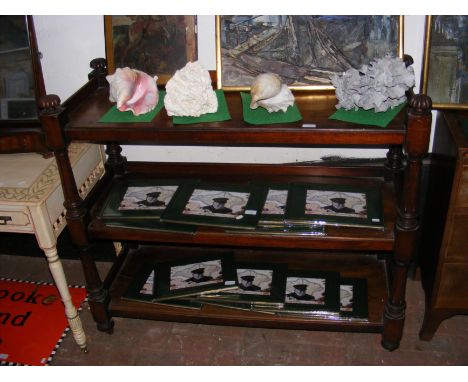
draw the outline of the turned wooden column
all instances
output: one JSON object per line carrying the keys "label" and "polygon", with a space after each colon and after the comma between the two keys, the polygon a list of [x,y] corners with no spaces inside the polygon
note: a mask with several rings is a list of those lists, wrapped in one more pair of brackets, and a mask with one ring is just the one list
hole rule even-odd
{"label": "turned wooden column", "polygon": [[[125,168],[126,158],[121,155],[122,148],[118,143],[114,142],[107,142],[106,145],[106,153],[108,157],[105,166],[106,172],[113,176],[120,176],[124,174]],[[109,85],[105,77],[108,75],[107,61],[103,58],[96,58],[90,61],[90,66],[93,70],[89,73],[88,78],[90,79],[95,78],[97,81],[99,87],[106,87]]]}
{"label": "turned wooden column", "polygon": [[406,166],[399,196],[395,229],[395,243],[392,270],[392,278],[389,295],[384,309],[384,329],[382,339],[382,344],[386,349],[391,350],[398,348],[402,335],[405,317],[406,304],[405,296],[408,268],[415,254],[417,242],[417,236],[420,225],[418,207],[418,202],[420,191],[422,160],[428,151],[431,125],[431,99],[424,95],[414,95],[410,100],[409,106],[405,147],[405,151],[407,155]]}
{"label": "turned wooden column", "polygon": [[108,332],[112,331],[113,323],[107,309],[109,298],[98,272],[93,258],[89,250],[90,245],[87,234],[86,223],[87,211],[83,206],[83,202],[79,194],[73,174],[72,168],[68,154],[67,143],[64,138],[62,128],[66,123],[66,116],[60,104],[60,98],[55,95],[46,95],[39,100],[40,120],[46,135],[46,144],[54,154],[60,176],[64,197],[64,206],[66,210],[66,218],[72,241],[80,249],[80,258],[83,266],[91,311],[99,329]]}

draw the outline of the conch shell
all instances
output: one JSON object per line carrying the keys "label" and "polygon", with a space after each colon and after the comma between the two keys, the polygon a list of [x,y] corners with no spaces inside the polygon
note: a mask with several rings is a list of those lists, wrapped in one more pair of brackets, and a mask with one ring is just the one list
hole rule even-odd
{"label": "conch shell", "polygon": [[270,98],[258,101],[257,104],[262,107],[266,109],[269,113],[274,112],[281,110],[285,113],[288,107],[293,105],[295,100],[293,95],[291,91],[287,85],[283,84],[279,93],[276,95]]}
{"label": "conch shell", "polygon": [[169,116],[185,116],[196,117],[208,113],[215,113],[218,109],[218,102],[216,94],[212,87],[211,80],[209,73],[198,61],[193,62],[189,62],[181,69],[177,70],[175,74],[169,80],[166,85],[166,95],[164,99],[165,108]]}
{"label": "conch shell", "polygon": [[117,107],[119,111],[124,111],[131,110],[135,116],[147,113],[154,109],[157,104],[159,99],[159,95],[156,83],[158,76],[152,77],[141,71],[127,67],[123,68],[117,68],[114,74],[105,76],[110,85],[109,98],[110,102],[117,102]]}
{"label": "conch shell", "polygon": [[258,101],[268,99],[277,95],[281,90],[282,84],[281,80],[279,76],[273,73],[263,73],[255,77],[251,85],[250,94],[251,92],[251,101],[250,108],[255,110],[258,106]]}

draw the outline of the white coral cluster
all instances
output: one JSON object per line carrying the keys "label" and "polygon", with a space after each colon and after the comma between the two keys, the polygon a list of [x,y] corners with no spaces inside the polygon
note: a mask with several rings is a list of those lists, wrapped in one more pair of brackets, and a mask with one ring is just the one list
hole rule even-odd
{"label": "white coral cluster", "polygon": [[187,63],[185,67],[177,71],[166,84],[166,94],[164,100],[165,107],[169,116],[184,116],[197,117],[203,114],[216,112],[218,108],[218,103],[215,91],[213,90],[209,73],[198,61]]}
{"label": "white coral cluster", "polygon": [[377,112],[383,112],[402,103],[406,100],[405,92],[415,84],[414,70],[411,66],[407,67],[403,61],[399,58],[395,58],[387,55],[386,57],[372,61],[369,65],[363,65],[360,70],[350,69],[340,75],[336,74],[331,77],[331,81],[336,89],[336,95],[339,102],[335,107],[348,110],[360,108],[367,110],[373,109]]}

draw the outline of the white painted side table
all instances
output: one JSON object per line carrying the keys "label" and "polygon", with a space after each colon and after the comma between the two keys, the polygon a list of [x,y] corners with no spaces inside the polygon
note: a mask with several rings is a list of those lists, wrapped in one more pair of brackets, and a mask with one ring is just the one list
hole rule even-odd
{"label": "white painted side table", "polygon": [[[57,250],[57,238],[66,225],[65,212],[63,205],[64,199],[55,158],[44,159],[41,155],[32,153],[20,154],[0,154],[0,231],[5,232],[28,233],[35,234],[39,246],[44,252],[48,261],[49,268],[65,308],[65,313],[76,343],[86,352],[86,337],[77,311],[71,300],[67,282]],[[76,182],[80,187],[80,195],[84,198],[104,173],[104,166],[105,156],[101,146],[94,144],[76,144],[72,143],[69,147],[70,158]]]}

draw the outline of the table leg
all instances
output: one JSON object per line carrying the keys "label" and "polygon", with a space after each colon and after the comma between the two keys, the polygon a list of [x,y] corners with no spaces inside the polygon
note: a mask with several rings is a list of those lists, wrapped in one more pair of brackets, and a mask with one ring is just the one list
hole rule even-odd
{"label": "table leg", "polygon": [[49,264],[49,268],[65,308],[65,314],[74,338],[79,347],[84,351],[87,352],[87,348],[86,337],[82,325],[81,320],[75,307],[72,302],[63,268],[55,246],[54,247],[45,249],[43,248]]}

